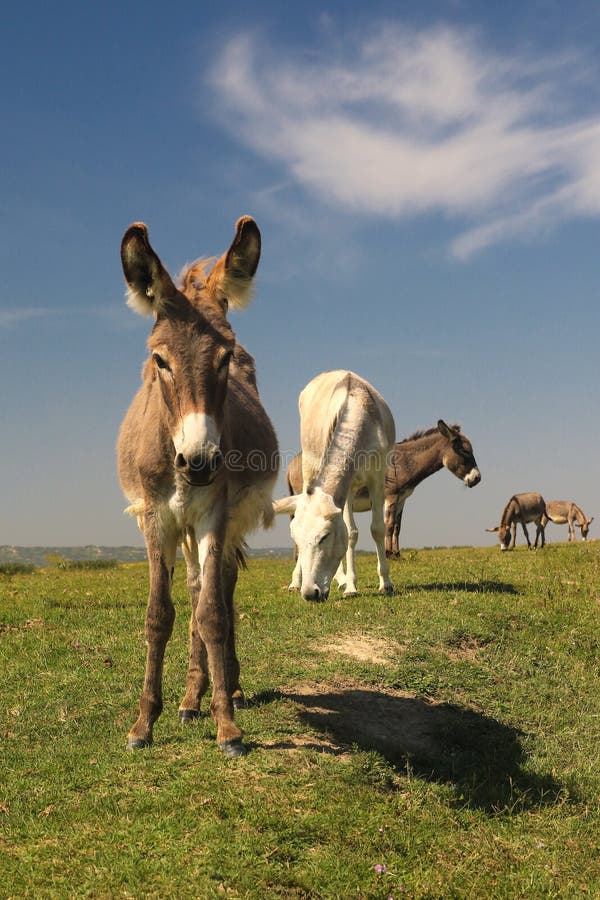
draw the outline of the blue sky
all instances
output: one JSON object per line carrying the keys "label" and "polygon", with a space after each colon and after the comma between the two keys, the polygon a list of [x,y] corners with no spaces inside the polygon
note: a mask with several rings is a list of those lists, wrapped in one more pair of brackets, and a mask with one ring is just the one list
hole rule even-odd
{"label": "blue sky", "polygon": [[[126,308],[118,245],[129,222],[146,221],[154,247],[173,274],[190,259],[224,252],[240,214],[254,215],[264,236],[255,303],[230,319],[239,339],[256,358],[261,395],[287,454],[298,449],[297,393],[317,372],[351,367],[381,390],[394,413],[399,439],[438,420],[461,423],[472,440],[484,480],[470,492],[445,471],[424,482],[406,506],[401,543],[410,546],[493,543],[482,529],[497,523],[502,506],[515,491],[538,490],[548,499],[575,499],[589,515],[600,514],[598,475],[598,223],[600,215],[600,6],[590,3],[369,2],[234,3],[23,3],[4,14],[0,45],[3,139],[0,143],[0,351],[3,365],[0,544],[139,544],[117,484],[114,447],[119,423],[139,382],[149,324]],[[288,544],[287,522],[254,537],[254,546]],[[548,539],[566,538],[566,530],[549,526]],[[367,521],[361,516],[362,546],[369,546]]]}

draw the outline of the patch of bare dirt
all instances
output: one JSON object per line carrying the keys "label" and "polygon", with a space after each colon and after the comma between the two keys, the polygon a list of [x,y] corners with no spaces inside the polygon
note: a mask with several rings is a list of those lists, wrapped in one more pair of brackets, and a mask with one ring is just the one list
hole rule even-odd
{"label": "patch of bare dirt", "polygon": [[307,749],[336,756],[337,758],[346,759],[350,758],[350,754],[348,748],[342,747],[334,740],[329,739],[327,736],[319,737],[313,736],[303,737],[291,735],[282,740],[276,741],[261,741],[260,746],[265,748],[290,751]]}
{"label": "patch of bare dirt", "polygon": [[405,648],[393,641],[386,640],[360,634],[350,634],[324,644],[319,644],[315,647],[321,652],[331,654],[338,654],[351,657],[359,661],[380,664],[384,664],[393,660],[402,653]]}

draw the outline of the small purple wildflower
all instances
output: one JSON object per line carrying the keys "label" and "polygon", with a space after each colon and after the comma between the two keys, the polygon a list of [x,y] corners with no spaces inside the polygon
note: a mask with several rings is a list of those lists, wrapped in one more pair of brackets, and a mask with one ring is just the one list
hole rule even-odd
{"label": "small purple wildflower", "polygon": [[387,871],[387,867],[383,864],[377,864],[373,866],[374,871],[378,874],[385,874]]}

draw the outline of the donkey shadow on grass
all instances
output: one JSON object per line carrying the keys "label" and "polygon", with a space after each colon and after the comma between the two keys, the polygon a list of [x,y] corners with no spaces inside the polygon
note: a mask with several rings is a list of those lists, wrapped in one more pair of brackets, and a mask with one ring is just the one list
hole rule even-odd
{"label": "donkey shadow on grass", "polygon": [[272,749],[311,748],[341,756],[356,749],[379,752],[400,776],[408,772],[422,779],[452,785],[457,804],[481,809],[491,814],[528,810],[558,803],[565,799],[568,789],[549,775],[540,775],[525,770],[526,756],[521,743],[522,733],[481,713],[448,703],[436,703],[390,690],[382,691],[365,686],[337,687],[320,683],[302,686],[294,691],[264,693],[253,698],[250,705],[259,706],[277,699],[290,700],[296,705],[300,721],[311,729],[312,735],[300,741],[291,736],[289,741],[277,743]]}

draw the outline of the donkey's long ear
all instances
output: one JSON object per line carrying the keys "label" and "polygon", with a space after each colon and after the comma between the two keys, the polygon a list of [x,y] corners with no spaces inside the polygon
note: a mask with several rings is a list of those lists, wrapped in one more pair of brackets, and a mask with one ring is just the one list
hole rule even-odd
{"label": "donkey's long ear", "polygon": [[298,495],[291,496],[276,500],[273,501],[273,510],[276,515],[281,514],[287,514],[292,515],[295,513],[298,501]]}
{"label": "donkey's long ear", "polygon": [[261,250],[261,235],[256,222],[249,216],[243,216],[237,221],[235,237],[228,251],[218,261],[211,272],[208,281],[209,287],[215,292],[218,299],[236,309],[242,309],[250,303],[253,293],[252,281],[258,266]]}
{"label": "donkey's long ear", "polygon": [[443,420],[439,419],[437,425],[437,427],[440,433],[449,440],[452,440],[455,436],[456,438],[456,434]]}
{"label": "donkey's long ear", "polygon": [[127,302],[130,307],[142,315],[159,315],[178,293],[169,275],[148,240],[148,230],[144,223],[134,223],[126,231],[121,244],[121,257],[123,270],[127,284]]}
{"label": "donkey's long ear", "polygon": [[499,531],[500,526],[496,526],[492,528],[486,528],[485,531],[495,533]]}

